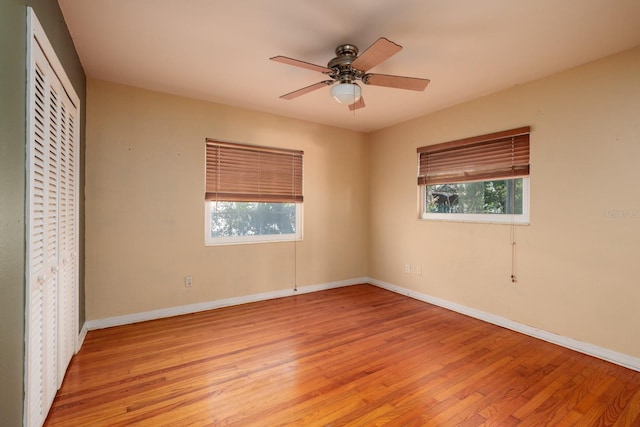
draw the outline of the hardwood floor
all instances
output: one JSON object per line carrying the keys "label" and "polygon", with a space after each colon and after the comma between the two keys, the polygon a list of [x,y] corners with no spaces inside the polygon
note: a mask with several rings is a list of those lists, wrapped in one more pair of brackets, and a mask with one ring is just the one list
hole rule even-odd
{"label": "hardwood floor", "polygon": [[81,351],[74,357],[45,426],[189,426],[212,425],[270,426],[285,425],[496,426],[640,426],[640,373],[369,285],[359,285],[89,332]]}

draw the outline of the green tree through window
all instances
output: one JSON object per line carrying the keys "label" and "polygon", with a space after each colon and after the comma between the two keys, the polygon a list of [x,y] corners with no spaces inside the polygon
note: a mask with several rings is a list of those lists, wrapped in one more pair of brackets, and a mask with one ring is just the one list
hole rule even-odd
{"label": "green tree through window", "polygon": [[248,202],[211,202],[211,237],[253,236],[266,235],[296,234],[296,207],[294,203],[270,203]]}
{"label": "green tree through window", "polygon": [[523,214],[523,178],[515,179],[472,182],[448,184],[427,185],[426,213],[455,213],[478,214]]}

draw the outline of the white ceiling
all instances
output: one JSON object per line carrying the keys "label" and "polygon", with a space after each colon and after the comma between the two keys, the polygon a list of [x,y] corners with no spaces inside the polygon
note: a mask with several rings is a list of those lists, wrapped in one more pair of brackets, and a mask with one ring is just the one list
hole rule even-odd
{"label": "white ceiling", "polygon": [[[379,129],[459,103],[539,78],[624,50],[640,45],[640,0],[58,0],[85,71],[88,77],[366,132]],[[380,37],[385,37],[403,46],[402,51],[369,72],[427,78],[432,81],[424,93],[383,87],[362,86],[367,107],[353,112],[332,100],[327,87],[291,100],[278,99],[281,95],[326,79],[322,73],[270,61],[271,56],[282,55],[324,66],[334,55],[335,46],[346,43],[356,44],[361,52]]]}

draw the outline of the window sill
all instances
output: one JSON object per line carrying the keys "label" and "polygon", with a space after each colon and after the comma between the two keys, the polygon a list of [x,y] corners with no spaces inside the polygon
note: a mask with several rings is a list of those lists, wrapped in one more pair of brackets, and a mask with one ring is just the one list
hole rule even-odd
{"label": "window sill", "polygon": [[420,221],[449,222],[460,223],[489,224],[508,225],[519,225],[526,226],[530,225],[529,218],[483,218],[479,218],[476,216],[464,218],[458,217],[454,214],[450,214],[445,217],[434,217],[430,216],[428,217],[422,216],[417,219]]}
{"label": "window sill", "polygon": [[296,242],[304,240],[300,237],[295,236],[288,238],[275,238],[272,236],[261,236],[261,237],[249,239],[241,238],[218,238],[214,240],[205,240],[205,246],[218,246],[241,245],[259,244],[270,243],[277,243]]}

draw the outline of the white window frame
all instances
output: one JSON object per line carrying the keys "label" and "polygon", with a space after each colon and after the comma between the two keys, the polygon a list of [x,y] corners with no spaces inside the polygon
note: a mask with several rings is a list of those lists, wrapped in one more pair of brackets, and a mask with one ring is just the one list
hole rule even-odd
{"label": "white window frame", "polygon": [[205,213],[204,217],[205,221],[205,246],[229,245],[246,244],[267,243],[280,242],[301,241],[303,235],[302,231],[303,227],[303,208],[302,203],[295,203],[296,211],[295,209],[296,220],[295,227],[296,233],[261,235],[239,236],[211,237],[211,205],[216,202],[205,201]]}
{"label": "white window frame", "polygon": [[530,180],[529,176],[523,176],[514,178],[510,177],[500,178],[494,178],[477,182],[493,181],[503,179],[516,179],[523,178],[522,214],[487,214],[453,213],[430,213],[426,212],[426,205],[427,185],[420,185],[420,219],[424,220],[437,221],[462,222],[502,224],[517,224],[528,225],[530,222]]}

